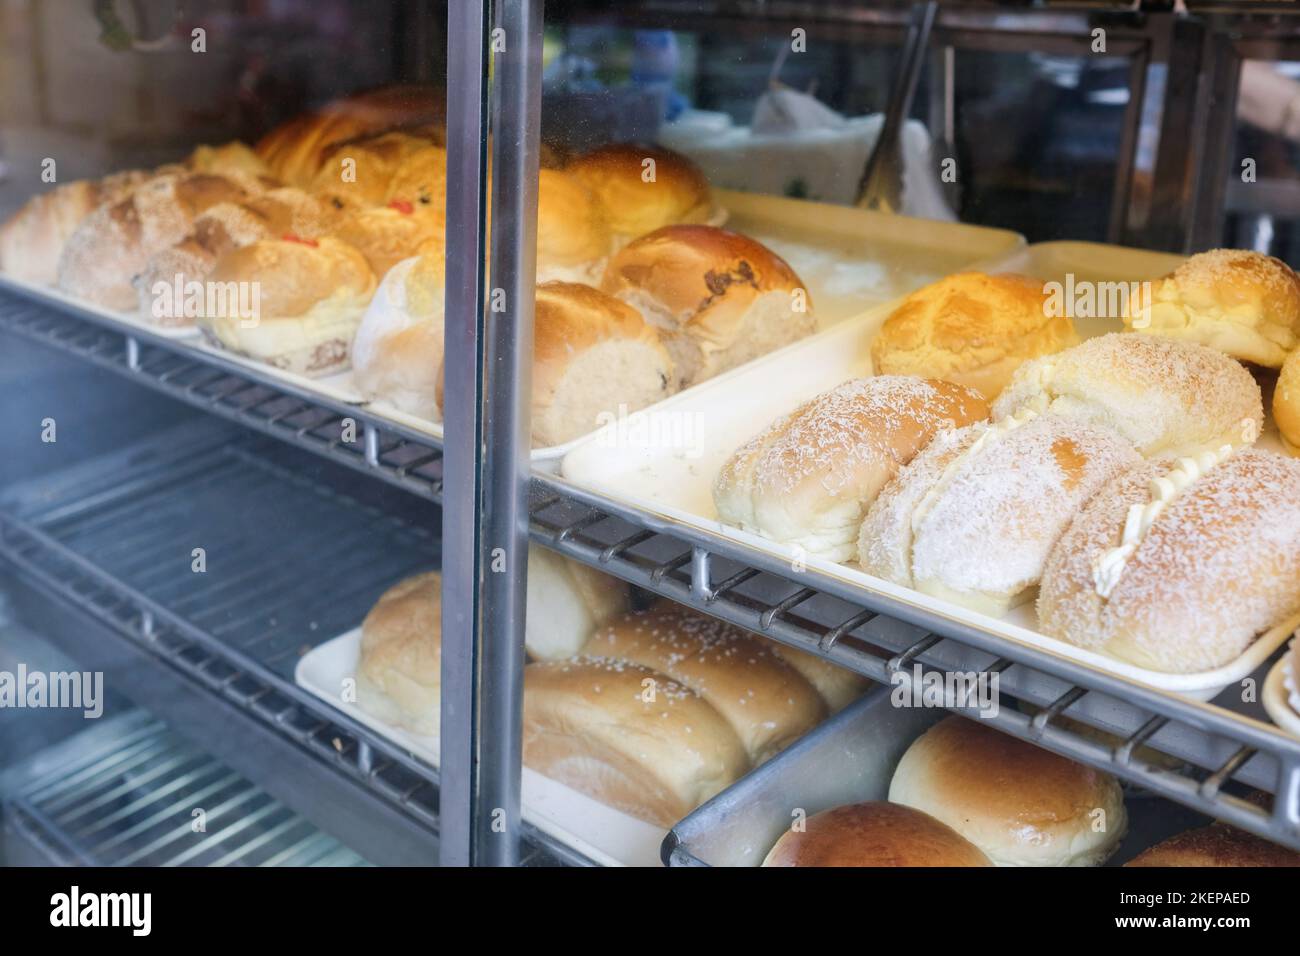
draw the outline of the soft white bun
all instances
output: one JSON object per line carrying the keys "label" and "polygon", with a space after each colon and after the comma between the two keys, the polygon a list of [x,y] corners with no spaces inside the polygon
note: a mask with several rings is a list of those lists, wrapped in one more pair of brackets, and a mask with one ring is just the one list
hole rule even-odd
{"label": "soft white bun", "polygon": [[977,389],[991,401],[1005,388],[1016,368],[1028,359],[1057,352],[1080,341],[1067,314],[1050,315],[1042,282],[1018,275],[967,272],[952,275],[915,291],[889,316],[872,343],[872,362],[877,374],[918,375],[962,384]]}
{"label": "soft white bun", "polygon": [[979,867],[992,865],[984,853],[950,826],[916,809],[894,803],[879,801],[843,806],[820,812],[808,818],[802,831],[790,830],[777,841],[761,865],[767,867]]}
{"label": "soft white bun", "polygon": [[992,407],[994,420],[1003,419],[1027,405],[1058,416],[1110,427],[1135,444],[1144,456],[1191,453],[1225,444],[1239,445],[1254,442],[1262,426],[1262,397],[1253,377],[1238,362],[1216,350],[1193,343],[1155,336],[1114,333],[1090,339],[1075,348],[1023,363]]}
{"label": "soft white bun", "polygon": [[362,709],[386,722],[424,735],[437,736],[440,728],[441,645],[441,580],[439,572],[425,572],[402,580],[382,595],[363,621],[360,658],[357,669],[357,703]]}
{"label": "soft white bun", "polygon": [[810,298],[801,280],[784,260],[753,239],[706,225],[667,226],[634,240],[610,259],[600,287],[632,305],[663,334],[683,387],[692,385],[800,339],[816,330]]}
{"label": "soft white bun", "polygon": [[995,864],[1003,866],[1100,866],[1118,847],[1128,825],[1121,789],[1116,778],[1017,739],[971,719],[953,715],[941,721],[915,741],[901,759],[890,785],[889,799],[925,812],[950,826],[985,853]]}
{"label": "soft white bun", "polygon": [[880,493],[861,526],[858,559],[866,572],[997,617],[1032,597],[1051,548],[1089,497],[1119,470],[1141,459],[1131,445],[1112,431],[1089,424],[1048,415],[1035,417],[1016,427],[976,424],[954,432],[942,432]]}
{"label": "soft white bun", "polygon": [[1207,826],[1186,831],[1169,838],[1141,853],[1125,865],[1129,867],[1300,867],[1300,853],[1231,826],[1217,822]]}
{"label": "soft white bun", "polygon": [[583,651],[595,629],[626,610],[629,602],[629,585],[621,580],[542,548],[529,546],[525,645],[530,657],[541,660],[557,660],[571,657]]}
{"label": "soft white bun", "polygon": [[770,648],[815,688],[826,704],[830,713],[836,713],[860,697],[872,683],[868,679],[846,668],[841,667],[813,654],[772,641],[767,644]]}
{"label": "soft white bun", "polygon": [[613,144],[597,148],[569,162],[564,171],[579,180],[599,198],[611,228],[623,242],[670,224],[711,222],[716,214],[707,179],[696,165],[680,154],[664,148],[632,144]]}
{"label": "soft white bun", "polygon": [[197,323],[208,339],[228,349],[285,370],[309,376],[328,375],[348,368],[352,339],[375,289],[375,277],[362,255],[351,246],[330,237],[311,240],[289,237],[262,240],[230,251],[218,261],[209,276],[209,284],[259,290],[257,316],[240,315],[239,296],[226,296],[213,313],[198,317]]}
{"label": "soft white bun", "polygon": [[1192,256],[1173,273],[1152,283],[1149,296],[1145,289],[1123,313],[1124,324],[1135,331],[1189,340],[1220,350],[1236,358],[1272,368],[1280,367],[1286,355],[1300,345],[1300,279],[1283,261],[1254,251],[1219,249]]}
{"label": "soft white bun", "polygon": [[833,561],[849,560],[856,554],[858,534],[866,509],[889,479],[940,431],[966,425],[986,417],[989,409],[979,393],[959,385],[899,376],[882,376],[846,382],[820,395],[776,421],[739,448],[719,473],[712,491],[720,520]]}
{"label": "soft white bun", "polygon": [[617,809],[667,828],[740,777],[750,766],[743,746],[728,722],[699,695],[659,673],[631,663],[586,657],[573,660],[532,663],[525,670],[523,745],[524,763],[533,770]]}
{"label": "soft white bun", "polygon": [[725,718],[742,741],[749,759],[755,764],[766,761],[818,724],[826,715],[827,707],[815,688],[766,643],[740,629],[669,602],[661,602],[649,610],[624,614],[599,627],[585,648],[585,653],[603,658],[625,660],[662,673],[699,694]]}
{"label": "soft white bun", "polygon": [[1174,461],[1143,462],[1119,474],[1091,499],[1056,545],[1046,563],[1038,605],[1041,630],[1056,638],[1139,666],[1167,672],[1190,673],[1219,667],[1239,657],[1262,633],[1300,613],[1300,461],[1260,450],[1249,449],[1237,452],[1186,487],[1167,503],[1142,537],[1107,598],[1099,596],[1094,572],[1103,554],[1120,545],[1130,506],[1150,503],[1152,479],[1168,474]]}

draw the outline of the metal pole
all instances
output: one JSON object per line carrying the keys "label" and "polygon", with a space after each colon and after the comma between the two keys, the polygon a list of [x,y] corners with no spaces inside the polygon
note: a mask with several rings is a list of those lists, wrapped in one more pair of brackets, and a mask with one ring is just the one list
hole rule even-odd
{"label": "metal pole", "polygon": [[500,0],[492,39],[495,61],[493,116],[492,222],[499,224],[491,236],[491,288],[488,300],[486,374],[487,454],[485,464],[484,546],[488,549],[484,582],[480,778],[480,809],[477,863],[509,867],[517,862],[521,824],[520,793],[524,651],[528,541],[527,499],[529,478],[536,239],[543,40],[542,0]]}
{"label": "metal pole", "polygon": [[467,866],[475,860],[477,754],[481,741],[477,715],[481,635],[481,456],[483,424],[482,387],[482,344],[484,340],[484,265],[487,103],[487,0],[456,0],[448,5],[447,148],[447,238],[445,308],[444,452],[440,788],[440,829],[439,862],[445,866]]}

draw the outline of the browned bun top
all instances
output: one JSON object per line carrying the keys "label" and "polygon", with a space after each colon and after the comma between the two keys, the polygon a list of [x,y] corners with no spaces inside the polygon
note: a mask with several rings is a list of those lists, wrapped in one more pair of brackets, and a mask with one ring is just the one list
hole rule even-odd
{"label": "browned bun top", "polygon": [[779,256],[752,238],[720,228],[700,225],[674,225],[660,228],[631,242],[610,259],[600,286],[608,293],[645,296],[684,325],[722,300],[734,297],[748,301],[767,291],[788,291],[804,287],[794,270]]}
{"label": "browned bun top", "polygon": [[539,269],[555,266],[570,266],[595,261],[609,254],[612,241],[604,210],[596,195],[579,180],[561,171],[542,168],[539,178],[537,246],[537,260]]}
{"label": "browned bun top", "polygon": [[324,151],[321,165],[310,185],[311,191],[338,201],[341,205],[349,207],[383,205],[387,200],[393,178],[406,160],[416,153],[433,147],[431,140],[402,131],[390,131],[346,140],[332,145]]}
{"label": "browned bun top", "polygon": [[804,832],[790,831],[783,834],[762,864],[769,867],[979,867],[993,865],[981,851],[950,827],[925,813],[902,805],[880,801],[875,801],[837,807],[807,818]]}
{"label": "browned bun top", "polygon": [[416,209],[440,215],[445,214],[447,158],[446,150],[438,146],[426,146],[407,155],[394,171],[384,201],[409,204]]}
{"label": "browned bun top", "polygon": [[363,621],[359,669],[362,674],[376,681],[383,672],[391,669],[423,685],[436,688],[441,684],[441,581],[439,572],[431,571],[406,578],[385,591]]}
{"label": "browned bun top", "polygon": [[1300,278],[1283,260],[1250,250],[1216,249],[1192,256],[1169,276],[1184,294],[1195,297],[1199,292],[1212,296],[1222,308],[1257,307],[1272,322],[1294,330],[1300,327]]}
{"label": "browned bun top", "polygon": [[351,245],[363,254],[376,276],[382,278],[397,262],[416,255],[423,242],[443,236],[443,218],[432,214],[418,212],[409,204],[396,203],[388,206],[369,207],[356,210],[345,216],[332,234]]}
{"label": "browned bun top", "polygon": [[706,222],[714,211],[708,180],[695,164],[680,154],[661,147],[632,144],[614,144],[599,147],[570,162],[564,169],[588,186],[601,199],[612,229],[623,236],[636,236],[668,224]]}
{"label": "browned bun top", "polygon": [[271,172],[259,156],[246,144],[235,140],[218,146],[201,145],[195,148],[182,164],[190,171],[222,173],[236,172],[262,176],[270,176]]}
{"label": "browned bun top", "polygon": [[209,277],[210,282],[259,282],[260,310],[263,319],[300,317],[318,303],[333,297],[354,299],[366,297],[374,291],[375,277],[361,253],[344,242],[331,237],[310,240],[294,237],[265,239],[233,250],[218,260]]}
{"label": "browned bun top", "polygon": [[547,282],[536,288],[534,346],[535,365],[554,362],[597,341],[615,338],[637,339],[658,342],[658,335],[631,306],[594,288],[579,283]]}
{"label": "browned bun top", "polygon": [[1300,853],[1270,842],[1250,833],[1222,823],[1216,823],[1176,835],[1144,851],[1125,865],[1134,867],[1300,867]]}

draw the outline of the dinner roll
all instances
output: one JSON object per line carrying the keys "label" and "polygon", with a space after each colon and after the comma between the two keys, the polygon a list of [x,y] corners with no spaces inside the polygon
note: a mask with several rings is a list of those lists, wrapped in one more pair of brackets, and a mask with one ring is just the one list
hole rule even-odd
{"label": "dinner roll", "polygon": [[363,620],[360,656],[356,676],[357,704],[368,713],[387,723],[429,736],[438,736],[440,729],[441,644],[441,575],[431,571],[406,578],[385,592]]}
{"label": "dinner roll", "polygon": [[566,659],[582,652],[597,627],[627,610],[631,590],[626,582],[540,547],[529,546],[525,641],[526,649],[531,657],[542,660]]}
{"label": "dinner roll", "polygon": [[611,258],[601,283],[603,289],[629,303],[662,332],[683,387],[692,385],[802,338],[815,330],[811,303],[801,280],[783,259],[749,237],[707,226],[681,225],[664,227],[632,242]]}
{"label": "dinner roll", "polygon": [[[394,176],[407,160],[417,154],[429,155],[428,151],[443,154],[429,139],[405,132],[393,131],[335,143],[323,151],[322,164],[307,188],[323,198],[336,200],[336,206],[353,209],[387,204]],[[438,162],[443,155],[434,155],[434,161],[438,168],[445,169],[445,160]]]}
{"label": "dinner roll", "polygon": [[537,246],[537,279],[539,283],[558,280],[598,284],[601,270],[611,249],[612,240],[604,209],[594,193],[579,180],[563,172],[543,168],[539,175]]}
{"label": "dinner roll", "polygon": [[1207,826],[1186,831],[1145,850],[1125,865],[1131,867],[1300,867],[1300,853],[1270,842],[1253,834],[1225,824],[1217,822]]}
{"label": "dinner roll", "polygon": [[629,661],[662,673],[699,694],[725,718],[740,739],[751,762],[755,764],[765,762],[818,724],[827,715],[826,705],[814,687],[765,642],[733,626],[665,601],[646,611],[632,612],[613,619],[594,633],[583,652],[592,656]]}
{"label": "dinner roll", "polygon": [[966,272],[947,277],[911,293],[887,319],[872,343],[871,352],[875,373],[912,375],[945,380],[976,388],[991,402],[1005,388],[1016,368],[1025,360],[1057,352],[1080,341],[1068,315],[1051,315],[1042,282],[1021,275]]}
{"label": "dinner roll", "polygon": [[417,207],[401,201],[394,201],[388,205],[381,207],[372,206],[354,210],[344,215],[332,234],[361,252],[377,277],[383,277],[399,262],[415,255],[425,241],[441,238],[444,233],[443,217],[434,214],[417,212]]}
{"label": "dinner roll", "polygon": [[860,697],[871,684],[868,679],[846,668],[832,663],[816,655],[773,641],[767,645],[817,690],[831,713],[836,713]]}
{"label": "dinner roll", "polygon": [[554,780],[624,812],[667,828],[737,779],[750,766],[743,746],[728,722],[698,694],[659,673],[632,663],[585,657],[576,660],[532,663],[525,669],[524,696],[523,757],[525,765]]}
{"label": "dinner roll", "polygon": [[1272,396],[1272,413],[1283,446],[1292,456],[1300,456],[1300,348],[1288,355],[1281,368]]}
{"label": "dinner roll", "polygon": [[1239,445],[1253,442],[1262,428],[1262,400],[1259,387],[1246,369],[1225,354],[1193,343],[1159,337],[1113,333],[1090,339],[1065,352],[1025,362],[1015,373],[1011,383],[993,405],[994,420],[1004,419],[1027,405],[1039,411],[1113,428],[1133,443],[1144,456],[1193,453],[1225,444]]}
{"label": "dinner roll", "polygon": [[1131,445],[1113,431],[1070,419],[1036,415],[1029,409],[995,424],[978,423],[954,432],[941,432],[883,490],[863,520],[859,540],[859,561],[866,572],[995,617],[1032,597],[1051,548],[1087,499],[1120,469],[1141,459]]}
{"label": "dinner roll", "polygon": [[920,811],[894,803],[876,801],[844,806],[820,812],[806,819],[803,830],[791,830],[782,835],[763,861],[763,867],[980,867],[992,865],[984,853],[949,826]]}
{"label": "dinner roll", "polygon": [[447,157],[446,150],[438,146],[427,146],[407,154],[392,173],[384,201],[390,203],[406,204],[423,213],[444,217],[446,209],[446,187]]}
{"label": "dinner roll", "polygon": [[889,800],[926,812],[951,827],[985,853],[994,864],[1004,866],[1097,866],[1117,849],[1128,824],[1120,786],[1114,777],[1017,739],[971,719],[954,715],[940,721],[908,747],[890,782]]}
{"label": "dinner roll", "polygon": [[1173,273],[1150,284],[1124,312],[1124,324],[1135,331],[1198,342],[1242,360],[1273,368],[1280,368],[1286,355],[1300,345],[1300,279],[1283,261],[1254,251],[1219,249],[1192,256]]}
{"label": "dinner roll", "polygon": [[714,484],[714,500],[721,520],[759,535],[806,549],[809,554],[835,561],[849,560],[856,554],[858,533],[866,508],[883,487],[939,431],[966,425],[986,417],[988,408],[978,392],[958,385],[899,376],[882,376],[846,382],[818,396],[780,418],[739,448],[723,467]]}
{"label": "dinner roll", "polygon": [[57,186],[52,190],[34,195],[0,227],[0,269],[13,278],[38,285],[53,285],[57,280],[59,260],[65,246],[80,224],[101,205],[120,201],[148,176],[138,170],[109,175],[100,181],[81,180]]}
{"label": "dinner roll", "polygon": [[231,172],[265,176],[272,176],[271,171],[251,147],[239,141],[231,141],[218,146],[202,145],[196,147],[184,161],[184,166],[191,171],[223,174]]}
{"label": "dinner roll", "polygon": [[1139,666],[1166,672],[1189,673],[1220,667],[1240,656],[1262,633],[1300,613],[1300,461],[1260,450],[1246,449],[1222,458],[1227,449],[1194,457],[1141,463],[1118,474],[1089,501],[1056,545],[1046,563],[1038,605],[1041,630],[1050,636]]}
{"label": "dinner roll", "polygon": [[431,237],[420,246],[419,255],[395,265],[384,277],[357,330],[352,349],[353,383],[370,400],[382,400],[404,412],[435,422],[442,420],[438,400],[438,371],[442,365],[444,338],[445,245],[441,236]]}
{"label": "dinner roll", "polygon": [[255,316],[246,314],[244,296],[225,295],[212,313],[199,316],[196,322],[208,340],[232,351],[285,370],[314,377],[331,374],[348,368],[351,342],[375,287],[375,276],[359,251],[331,236],[313,240],[288,236],[263,240],[235,249],[219,259],[209,276],[209,284],[257,291]]}
{"label": "dinner roll", "polygon": [[569,162],[564,171],[581,181],[597,196],[620,244],[666,225],[685,223],[704,223],[713,221],[720,215],[713,202],[708,182],[701,170],[686,157],[665,148],[632,144],[614,144],[599,147]]}

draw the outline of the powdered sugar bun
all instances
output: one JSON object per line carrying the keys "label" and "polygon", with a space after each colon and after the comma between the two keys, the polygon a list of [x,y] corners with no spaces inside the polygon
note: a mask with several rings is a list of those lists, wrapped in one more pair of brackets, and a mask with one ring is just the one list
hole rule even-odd
{"label": "powdered sugar bun", "polygon": [[1237,447],[1255,442],[1263,423],[1262,394],[1250,373],[1230,356],[1198,344],[1150,335],[1113,333],[1088,340],[1074,348],[1027,362],[1016,371],[1009,386],[993,404],[993,420],[1003,419],[1025,405],[1053,415],[1110,427],[1132,442],[1144,456],[1193,453],[1227,444]]}
{"label": "powdered sugar bun", "polygon": [[1030,409],[1012,428],[1002,423],[973,425],[935,440],[885,488],[867,514],[859,535],[859,561],[867,572],[997,617],[1031,596],[1053,544],[1088,498],[1118,471],[1141,460],[1129,443],[1108,429],[1066,418],[1036,415]]}
{"label": "powdered sugar bun", "polygon": [[855,557],[857,532],[866,508],[883,486],[937,433],[985,418],[988,408],[978,391],[950,383],[902,376],[880,376],[846,382],[820,395],[775,422],[740,448],[722,469],[714,485],[714,499],[721,520],[769,538],[804,548],[808,553],[838,562]]}
{"label": "powdered sugar bun", "polygon": [[1098,593],[1095,570],[1102,555],[1120,544],[1130,507],[1150,501],[1152,480],[1166,475],[1173,463],[1167,460],[1138,464],[1115,477],[1083,509],[1048,557],[1038,603],[1040,626],[1047,635],[1147,668],[1174,673],[1190,673],[1220,667],[1241,655],[1259,635],[1300,611],[1300,462],[1261,450],[1245,449],[1216,464],[1169,502],[1144,534],[1106,599]]}

